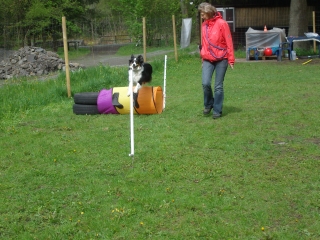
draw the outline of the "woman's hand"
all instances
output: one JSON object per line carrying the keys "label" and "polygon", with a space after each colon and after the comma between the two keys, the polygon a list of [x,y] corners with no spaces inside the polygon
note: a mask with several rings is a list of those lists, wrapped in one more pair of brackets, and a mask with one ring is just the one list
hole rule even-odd
{"label": "woman's hand", "polygon": [[230,62],[229,66],[230,64],[231,69],[234,69],[234,64],[233,63],[231,64]]}

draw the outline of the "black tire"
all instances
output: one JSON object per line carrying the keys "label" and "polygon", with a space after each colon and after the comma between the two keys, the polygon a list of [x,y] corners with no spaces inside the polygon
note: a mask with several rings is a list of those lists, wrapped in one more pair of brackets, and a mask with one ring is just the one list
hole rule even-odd
{"label": "black tire", "polygon": [[73,113],[77,115],[93,115],[100,114],[100,112],[98,110],[97,105],[92,105],[78,104],[74,104],[73,107]]}
{"label": "black tire", "polygon": [[85,92],[81,93],[76,93],[74,96],[74,101],[76,104],[93,105],[97,105],[97,100],[99,93],[100,92]]}

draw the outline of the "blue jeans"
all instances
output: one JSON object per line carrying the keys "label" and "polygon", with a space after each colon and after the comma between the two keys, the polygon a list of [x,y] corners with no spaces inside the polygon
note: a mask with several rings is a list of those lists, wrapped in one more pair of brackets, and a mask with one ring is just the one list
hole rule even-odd
{"label": "blue jeans", "polygon": [[[204,107],[207,109],[213,108],[213,114],[221,115],[222,111],[224,96],[224,92],[223,85],[224,79],[228,65],[228,61],[229,60],[225,59],[220,61],[215,62],[211,62],[204,60],[202,68],[202,83],[204,95]],[[211,85],[213,73],[215,70],[214,94],[213,93]]]}

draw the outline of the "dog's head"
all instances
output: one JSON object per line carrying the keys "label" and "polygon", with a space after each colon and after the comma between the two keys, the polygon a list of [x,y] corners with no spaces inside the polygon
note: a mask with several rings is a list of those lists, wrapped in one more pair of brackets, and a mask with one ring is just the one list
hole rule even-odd
{"label": "dog's head", "polygon": [[132,67],[133,70],[140,70],[144,62],[143,56],[141,55],[140,55],[137,57],[136,57],[133,55],[131,55],[131,58],[129,60],[129,67]]}

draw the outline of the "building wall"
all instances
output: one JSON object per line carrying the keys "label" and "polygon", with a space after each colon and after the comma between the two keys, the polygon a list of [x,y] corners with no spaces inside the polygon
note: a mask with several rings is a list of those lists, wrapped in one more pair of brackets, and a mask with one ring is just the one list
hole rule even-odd
{"label": "building wall", "polygon": [[[236,28],[250,27],[254,28],[255,27],[262,27],[265,25],[272,27],[288,27],[289,23],[290,7],[270,7],[266,8],[235,8],[235,22]],[[308,6],[308,13],[310,13],[306,16],[308,19],[309,25],[312,25],[312,11],[314,11],[314,7]]]}

